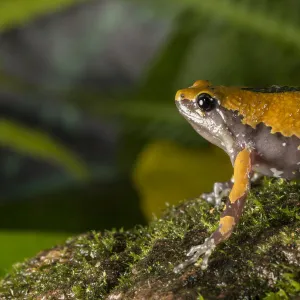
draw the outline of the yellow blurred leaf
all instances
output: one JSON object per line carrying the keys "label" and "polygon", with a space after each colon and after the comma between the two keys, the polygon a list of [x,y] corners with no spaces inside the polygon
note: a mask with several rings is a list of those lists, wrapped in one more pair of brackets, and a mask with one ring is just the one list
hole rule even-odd
{"label": "yellow blurred leaf", "polygon": [[60,165],[75,177],[79,179],[88,179],[89,173],[87,166],[73,152],[45,133],[43,133],[17,123],[2,119],[0,122],[0,145],[31,156],[36,157],[54,162]]}
{"label": "yellow blurred leaf", "polygon": [[8,29],[6,28],[11,27],[17,26],[41,15],[56,11],[65,8],[70,5],[78,3],[84,0],[0,0],[0,30]]}
{"label": "yellow blurred leaf", "polygon": [[162,141],[156,141],[146,146],[140,154],[136,162],[135,168],[133,172],[133,179],[142,200],[142,210],[147,218],[151,220],[153,212],[157,216],[159,216],[166,203],[173,204],[185,199],[198,196],[204,192],[211,192],[214,182],[221,182],[229,180],[232,174],[232,167],[229,158],[224,151],[214,146],[206,147],[195,149],[186,148],[170,142]]}

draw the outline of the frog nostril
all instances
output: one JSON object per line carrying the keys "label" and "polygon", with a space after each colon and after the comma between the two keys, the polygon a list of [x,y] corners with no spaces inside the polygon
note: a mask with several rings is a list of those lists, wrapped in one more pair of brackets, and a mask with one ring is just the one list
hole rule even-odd
{"label": "frog nostril", "polygon": [[184,100],[186,96],[186,92],[185,94],[183,90],[179,90],[179,92],[178,90],[175,96],[175,100],[178,101]]}

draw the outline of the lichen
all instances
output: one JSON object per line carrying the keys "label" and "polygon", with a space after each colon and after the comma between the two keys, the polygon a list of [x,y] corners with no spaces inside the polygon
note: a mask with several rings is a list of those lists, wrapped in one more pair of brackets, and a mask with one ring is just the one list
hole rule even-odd
{"label": "lichen", "polygon": [[0,299],[149,299],[153,298],[162,299],[248,299],[256,297],[260,299],[295,299],[300,296],[300,185],[292,182],[265,179],[262,186],[253,188],[247,200],[247,205],[240,222],[230,239],[217,247],[210,258],[207,270],[194,266],[187,267],[181,274],[175,274],[172,269],[180,262],[184,260],[186,251],[192,246],[202,243],[206,237],[216,229],[221,211],[213,208],[200,199],[189,200],[168,208],[162,218],[155,220],[148,226],[139,226],[129,231],[119,230],[106,231],[102,233],[92,232],[71,238],[64,244],[39,253],[36,257],[14,266],[13,271],[0,282]]}

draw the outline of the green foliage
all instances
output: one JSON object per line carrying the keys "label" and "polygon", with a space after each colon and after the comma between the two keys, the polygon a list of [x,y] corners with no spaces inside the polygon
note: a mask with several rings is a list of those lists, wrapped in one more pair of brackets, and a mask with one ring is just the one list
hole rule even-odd
{"label": "green foliage", "polygon": [[[173,31],[167,42],[157,56],[150,66],[150,68],[142,81],[139,91],[139,96],[143,96],[143,102],[146,100],[154,102],[161,102],[162,99],[167,99],[174,91],[176,81],[185,63],[187,53],[201,31],[201,19],[199,20],[199,16],[189,9],[185,10],[175,19]],[[169,101],[164,100],[167,104]],[[160,90],[159,94],[156,93]]]}
{"label": "green foliage", "polygon": [[0,231],[1,248],[0,263],[0,275],[1,277],[11,269],[12,264],[25,259],[34,255],[42,249],[46,249],[52,247],[56,244],[63,242],[67,238],[67,234],[59,233],[45,233],[13,231]]}
{"label": "green foliage", "polygon": [[203,296],[202,297],[200,293],[197,298],[197,300],[205,300]]}
{"label": "green foliage", "polygon": [[89,173],[87,166],[74,153],[59,142],[42,132],[29,128],[17,123],[2,119],[0,122],[0,142],[1,146],[7,147],[19,152],[30,156],[49,160],[60,165],[73,176],[78,179],[88,179]]}
{"label": "green foliage", "polygon": [[5,30],[11,27],[22,25],[24,23],[32,20],[43,14],[54,12],[61,9],[73,4],[78,3],[84,0],[25,0],[0,0],[0,30]]}
{"label": "green foliage", "polygon": [[[252,1],[220,0],[203,1],[191,0],[186,0],[185,4],[191,7],[200,14],[208,16],[213,19],[223,20],[238,28],[257,33],[267,39],[277,41],[283,44],[290,44],[300,50],[300,43],[299,39],[300,31],[299,25],[293,19],[293,14],[292,10],[298,5],[293,1],[289,1],[279,3],[279,1],[268,1],[264,0],[257,3]],[[284,15],[278,15],[284,4],[285,9],[284,11]],[[286,18],[286,12],[291,12],[291,17]]]}
{"label": "green foliage", "polygon": [[274,293],[275,292],[267,293],[266,297],[263,298],[263,300],[288,300],[289,298],[285,292],[283,291],[285,290],[280,289],[279,291]]}

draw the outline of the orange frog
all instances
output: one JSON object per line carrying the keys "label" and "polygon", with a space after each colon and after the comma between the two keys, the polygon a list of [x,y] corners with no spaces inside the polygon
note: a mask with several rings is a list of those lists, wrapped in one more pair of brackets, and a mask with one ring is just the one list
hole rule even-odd
{"label": "orange frog", "polygon": [[213,192],[201,195],[205,200],[216,205],[220,205],[222,197],[229,196],[221,216],[218,229],[200,245],[192,247],[187,254],[189,258],[184,262],[175,267],[174,271],[178,273],[187,266],[196,262],[203,254],[202,269],[207,267],[208,259],[214,248],[223,241],[229,238],[242,214],[248,192],[250,188],[251,181],[263,175],[291,179],[300,178],[300,88],[273,86],[265,88],[232,87],[220,86],[212,86],[208,81],[200,80],[195,82],[193,86],[178,91],[175,98],[176,104],[180,112],[200,135],[212,143],[223,149],[229,156],[234,167],[234,174],[232,180],[224,183],[215,183]]}

